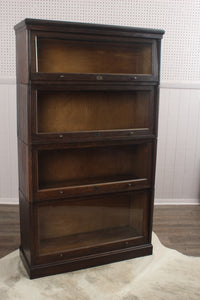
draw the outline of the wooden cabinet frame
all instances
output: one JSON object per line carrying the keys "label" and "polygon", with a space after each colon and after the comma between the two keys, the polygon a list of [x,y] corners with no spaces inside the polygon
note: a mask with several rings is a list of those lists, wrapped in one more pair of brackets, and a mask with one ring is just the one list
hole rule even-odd
{"label": "wooden cabinet frame", "polygon": [[[34,146],[32,150],[32,175],[33,197],[34,201],[39,201],[52,199],[58,199],[68,197],[72,197],[75,195],[79,196],[81,195],[85,195],[122,191],[127,191],[144,188],[148,188],[151,186],[152,178],[152,167],[154,151],[154,145],[150,140],[148,143],[146,142],[129,141],[129,143],[123,143],[124,147],[128,146],[137,147],[141,145],[147,147],[147,153],[145,158],[147,161],[146,167],[145,176],[135,179],[128,178],[123,180],[124,179],[118,179],[110,181],[100,181],[95,183],[79,184],[73,185],[48,188],[39,188],[39,184],[38,151],[47,151],[49,152],[59,150],[65,150],[69,149],[73,151],[77,148],[72,148],[72,145],[63,145],[55,148],[56,145],[40,146]],[[94,144],[90,144],[90,146],[83,144],[81,149],[94,149],[98,148],[99,149],[103,148],[106,144],[98,144],[98,146]],[[118,146],[115,142],[110,145],[111,148]],[[105,147],[109,147],[109,144],[108,142]],[[80,151],[81,147],[79,145],[78,150]],[[139,167],[139,163],[137,167]]]}
{"label": "wooden cabinet frame", "polygon": [[[58,33],[44,32],[46,33],[35,31],[37,32],[32,31],[30,36],[31,44],[31,52],[30,56],[31,62],[30,66],[31,66],[30,72],[31,76],[31,80],[39,81],[41,80],[62,82],[63,81],[85,81],[83,82],[91,81],[98,82],[102,80],[105,82],[110,81],[116,82],[120,81],[125,82],[152,81],[158,81],[159,68],[157,58],[158,54],[157,54],[159,45],[157,43],[155,39],[131,38],[111,36],[106,36],[103,34],[87,35],[89,34],[67,33],[69,34],[62,33]],[[86,74],[82,73],[72,73],[64,72],[48,73],[40,72],[38,66],[38,60],[39,56],[37,48],[38,46],[38,39],[40,38],[59,39],[64,40],[93,42],[95,41],[98,43],[111,43],[116,44],[116,47],[121,44],[125,44],[131,48],[131,45],[140,44],[144,43],[151,46],[152,50],[152,54],[151,56],[152,62],[151,66],[152,70],[152,74],[133,74],[108,74],[100,72],[94,73],[95,74],[90,73]],[[102,75],[99,77],[99,73]]]}
{"label": "wooden cabinet frame", "polygon": [[160,63],[160,51],[161,41],[164,31],[151,29],[30,19],[26,19],[15,26],[16,38],[17,104],[17,119],[19,178],[20,224],[21,238],[20,255],[30,278],[34,278],[81,269],[152,254],[152,246],[151,242],[153,211],[158,120]]}
{"label": "wooden cabinet frame", "polygon": [[[94,141],[111,140],[120,140],[129,139],[133,136],[136,138],[146,138],[155,136],[156,132],[156,125],[155,118],[157,103],[156,91],[155,87],[151,86],[146,86],[122,87],[117,89],[113,86],[109,86],[109,92],[107,86],[93,86],[92,88],[84,85],[73,87],[74,86],[58,85],[49,87],[48,85],[39,85],[32,87],[31,92],[31,101],[32,105],[31,110],[31,125],[32,143],[54,142],[58,143],[68,142]],[[38,103],[39,99],[38,94],[40,92],[47,92],[52,93],[60,92],[65,93],[70,93],[72,94],[77,92],[82,93],[105,93],[109,94],[114,92],[123,94],[124,93],[141,93],[141,92],[145,93],[148,98],[149,103],[148,106],[148,120],[146,128],[139,128],[113,129],[101,130],[97,129],[84,131],[86,130],[67,131],[69,132],[61,131],[56,133],[52,132],[44,133],[46,132],[38,132]],[[137,117],[139,118],[143,116],[142,115]],[[113,98],[113,102],[115,101]]]}

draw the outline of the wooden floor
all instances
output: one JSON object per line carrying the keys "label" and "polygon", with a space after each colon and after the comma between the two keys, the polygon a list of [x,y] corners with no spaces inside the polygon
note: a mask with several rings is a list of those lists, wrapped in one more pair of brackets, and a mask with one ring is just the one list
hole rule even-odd
{"label": "wooden floor", "polygon": [[19,239],[20,241],[19,234],[19,209],[18,205],[0,205],[0,257],[2,257],[11,252],[19,247]]}
{"label": "wooden floor", "polygon": [[169,205],[165,206],[159,205],[161,206],[155,206],[154,215],[154,224],[153,229],[159,238],[162,243],[166,246],[177,250],[184,254],[192,256],[200,256],[200,205]]}
{"label": "wooden floor", "polygon": [[[170,205],[168,206],[155,206],[154,215],[154,223],[153,230],[158,236],[161,242],[166,246],[177,250],[187,255],[200,256],[200,206],[175,206]],[[19,247],[19,220],[18,205],[0,205],[0,258],[11,252]]]}

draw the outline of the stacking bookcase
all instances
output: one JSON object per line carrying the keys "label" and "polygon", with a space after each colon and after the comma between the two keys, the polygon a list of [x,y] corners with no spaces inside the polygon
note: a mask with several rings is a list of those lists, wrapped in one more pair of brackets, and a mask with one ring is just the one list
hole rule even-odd
{"label": "stacking bookcase", "polygon": [[17,102],[18,124],[19,190],[21,239],[20,254],[29,276],[33,278],[95,266],[151,254],[152,250],[151,241],[156,153],[159,92],[160,46],[164,31],[160,30],[43,20],[26,19],[15,26],[16,36]]}

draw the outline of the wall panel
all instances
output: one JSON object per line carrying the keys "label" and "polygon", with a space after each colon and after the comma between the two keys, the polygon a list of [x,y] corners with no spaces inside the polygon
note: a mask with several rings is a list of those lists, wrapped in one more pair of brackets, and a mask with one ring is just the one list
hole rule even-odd
{"label": "wall panel", "polygon": [[181,86],[181,88],[161,88],[158,141],[157,167],[156,174],[156,203],[166,203],[170,202],[179,203],[198,203],[200,196],[200,89],[186,89]]}
{"label": "wall panel", "polygon": [[16,121],[16,84],[0,84],[0,142],[1,140],[0,147],[0,202],[9,203],[18,202],[18,174],[17,167],[18,169],[17,156],[17,140],[16,136],[17,132]]}

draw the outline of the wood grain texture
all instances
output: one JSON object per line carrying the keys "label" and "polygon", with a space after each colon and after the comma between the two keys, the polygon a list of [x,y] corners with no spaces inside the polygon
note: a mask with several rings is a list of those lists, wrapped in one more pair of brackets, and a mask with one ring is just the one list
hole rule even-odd
{"label": "wood grain texture", "polygon": [[32,185],[30,181],[31,176],[32,178],[31,171],[31,153],[30,146],[29,146],[25,144],[19,139],[18,140],[18,158],[19,164],[18,168],[19,172],[18,171],[19,183],[19,189],[25,196],[29,201],[31,201],[32,193]]}
{"label": "wood grain texture", "polygon": [[19,205],[0,205],[0,257],[2,257],[19,248],[20,242],[20,232],[19,211]]}
{"label": "wood grain texture", "polygon": [[31,120],[30,117],[30,104],[31,100],[29,96],[29,86],[27,85],[18,83],[17,86],[17,135],[18,137],[23,143],[28,144],[30,143]]}
{"label": "wood grain texture", "polygon": [[194,256],[200,256],[200,206],[184,205],[164,205],[160,206],[155,206],[154,215],[154,222],[153,229],[160,239],[162,243],[166,246],[177,250],[184,254]]}
{"label": "wood grain texture", "polygon": [[30,204],[25,197],[20,191],[19,194],[20,205],[19,209],[20,227],[21,232],[20,237],[20,244],[26,257],[30,264],[31,262],[31,251],[33,243],[32,242],[32,237],[30,233],[31,232],[33,232],[33,229],[31,228],[32,220],[31,208]]}
{"label": "wood grain texture", "polygon": [[17,79],[17,83],[27,83],[29,79],[29,66],[28,59],[29,61],[28,53],[27,48],[28,50],[28,44],[29,34],[28,30],[23,30],[25,31],[20,31],[16,32],[16,69]]}

